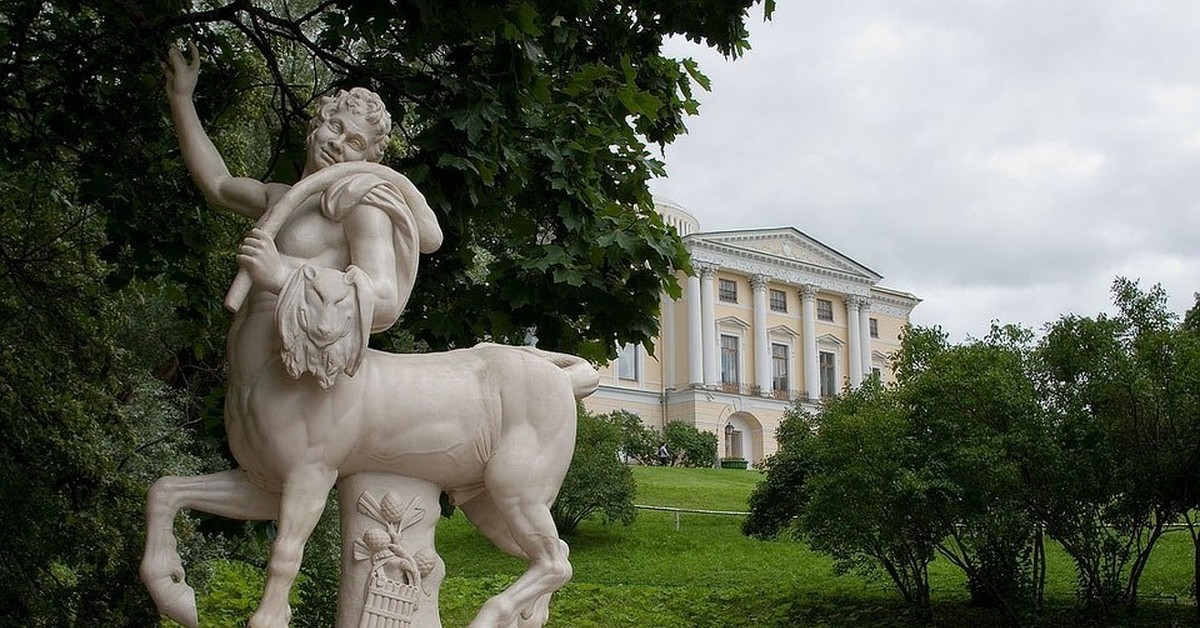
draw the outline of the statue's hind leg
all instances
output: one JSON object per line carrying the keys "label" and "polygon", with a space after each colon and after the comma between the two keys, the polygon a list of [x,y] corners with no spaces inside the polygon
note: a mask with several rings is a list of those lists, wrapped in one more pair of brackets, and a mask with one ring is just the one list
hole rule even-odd
{"label": "statue's hind leg", "polygon": [[192,509],[235,519],[252,520],[274,519],[278,516],[279,496],[261,489],[250,483],[242,472],[234,470],[209,475],[186,477],[163,477],[154,483],[147,495],[146,522],[147,538],[140,569],[140,575],[160,612],[189,628],[197,628],[198,621],[194,592],[185,581],[185,573],[177,550],[173,527],[176,514],[183,509]]}
{"label": "statue's hind leg", "polygon": [[[563,396],[546,389],[519,399],[515,395],[506,399],[503,434],[484,472],[484,482],[491,499],[491,515],[507,529],[512,543],[519,551],[527,560],[527,569],[510,587],[487,601],[469,628],[508,628],[524,614],[527,620],[544,621],[537,609],[547,607],[542,598],[555,592],[570,580],[572,571],[564,544],[559,538],[550,510],[571,460],[575,435],[575,402],[568,390]],[[494,522],[491,526],[499,537],[500,524]]]}
{"label": "statue's hind leg", "polygon": [[524,615],[530,620],[544,621],[544,617],[534,617],[546,612],[548,600],[543,600],[570,580],[572,572],[563,543],[559,540],[547,505],[538,506],[527,502],[518,506],[515,501],[501,507],[514,534],[514,538],[521,547],[528,560],[527,570],[509,588],[488,600],[471,624],[470,628],[508,628]]}
{"label": "statue's hind leg", "polygon": [[[460,505],[461,509],[474,526],[499,549],[509,555],[529,563],[529,558],[521,547],[515,540],[504,519],[498,512],[490,494],[485,491],[468,502]],[[548,621],[551,593],[546,593],[537,599],[530,608],[522,610],[518,609],[520,614],[516,624],[518,628],[540,628]],[[565,542],[560,540],[563,552],[569,556],[569,548]]]}

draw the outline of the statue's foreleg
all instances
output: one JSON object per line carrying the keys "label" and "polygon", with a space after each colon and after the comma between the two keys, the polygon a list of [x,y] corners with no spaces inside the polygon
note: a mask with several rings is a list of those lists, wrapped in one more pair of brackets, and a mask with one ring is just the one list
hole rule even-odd
{"label": "statue's foreleg", "polygon": [[177,548],[173,528],[176,515],[181,509],[192,509],[231,518],[247,520],[275,519],[278,514],[279,496],[263,490],[250,483],[242,472],[234,470],[209,475],[186,477],[162,477],[152,485],[147,496],[146,521],[147,536],[145,549],[140,568],[140,575],[160,612],[189,628],[197,628],[198,621],[194,592],[185,581],[185,574]]}
{"label": "statue's foreleg", "polygon": [[289,618],[288,596],[299,571],[306,542],[319,521],[330,491],[337,478],[337,470],[310,467],[295,469],[285,480],[281,497],[277,533],[268,562],[266,587],[259,607],[248,624],[248,628],[286,628]]}

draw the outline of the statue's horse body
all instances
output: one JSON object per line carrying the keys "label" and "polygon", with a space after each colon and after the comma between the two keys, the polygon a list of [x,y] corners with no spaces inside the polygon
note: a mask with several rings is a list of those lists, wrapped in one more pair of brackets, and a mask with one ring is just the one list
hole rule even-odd
{"label": "statue's horse body", "polygon": [[550,510],[574,452],[576,401],[593,392],[600,381],[594,368],[581,358],[529,348],[486,345],[443,353],[398,355],[365,349],[352,377],[341,373],[327,389],[311,374],[295,379],[283,362],[273,294],[255,293],[236,317],[229,336],[230,384],[226,404],[226,424],[232,451],[241,468],[207,476],[162,478],[149,491],[147,511],[147,545],[140,572],[160,610],[188,627],[197,625],[194,594],[185,581],[172,530],[175,514],[184,507],[242,519],[276,519],[279,527],[268,564],[268,579],[262,602],[249,624],[255,628],[287,626],[287,596],[298,572],[303,550],[337,478],[369,470],[426,480],[446,490],[478,528],[504,551],[527,561],[529,569],[510,587],[487,602],[471,626],[542,625],[548,597],[571,577],[565,546],[558,538]]}

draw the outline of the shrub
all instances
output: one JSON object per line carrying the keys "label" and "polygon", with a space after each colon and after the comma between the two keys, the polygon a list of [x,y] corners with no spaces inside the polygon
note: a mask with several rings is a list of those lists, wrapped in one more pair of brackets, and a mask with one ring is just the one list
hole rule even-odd
{"label": "shrub", "polygon": [[695,426],[679,422],[672,422],[665,425],[664,436],[668,446],[674,458],[674,463],[686,467],[713,467],[717,457],[717,437],[713,433],[699,430]]}
{"label": "shrub", "polygon": [[574,456],[556,501],[551,511],[560,534],[570,534],[586,518],[596,512],[602,513],[607,522],[632,523],[636,515],[633,503],[635,487],[631,469],[620,461],[618,453],[622,440],[622,433],[618,424],[609,416],[596,416],[579,409],[578,426]]}
{"label": "shrub", "polygon": [[617,426],[621,433],[619,449],[628,461],[633,461],[639,464],[652,465],[657,463],[656,453],[660,438],[655,431],[645,426],[639,416],[626,410],[617,410],[607,415],[607,420]]}

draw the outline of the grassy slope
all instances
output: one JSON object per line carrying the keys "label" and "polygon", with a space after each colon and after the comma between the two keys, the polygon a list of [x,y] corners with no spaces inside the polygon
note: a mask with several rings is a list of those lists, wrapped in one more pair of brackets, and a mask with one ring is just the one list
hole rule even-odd
{"label": "grassy slope", "polygon": [[[840,627],[916,625],[886,582],[870,581],[856,575],[833,575],[831,561],[792,541],[759,542],[740,535],[740,517],[683,514],[677,532],[673,513],[642,511],[632,527],[606,526],[590,520],[570,539],[575,577],[553,602],[551,628],[641,626],[819,626]],[[450,571],[442,589],[441,611],[446,628],[465,626],[486,598],[498,592],[522,571],[522,565],[492,548],[459,514],[439,527],[438,548]],[[636,467],[637,503],[685,508],[741,511],[759,475],[752,471]],[[1142,594],[1147,601],[1138,620],[1127,625],[1150,626],[1190,625],[1193,609],[1154,602],[1153,596],[1166,595],[1186,600],[1191,576],[1191,546],[1185,533],[1172,533],[1163,539],[1143,580]],[[930,570],[938,626],[999,626],[998,619],[987,612],[966,607],[961,573],[941,560]],[[1073,572],[1069,560],[1053,547],[1047,590],[1049,626],[1101,626],[1076,615],[1073,606]]]}

